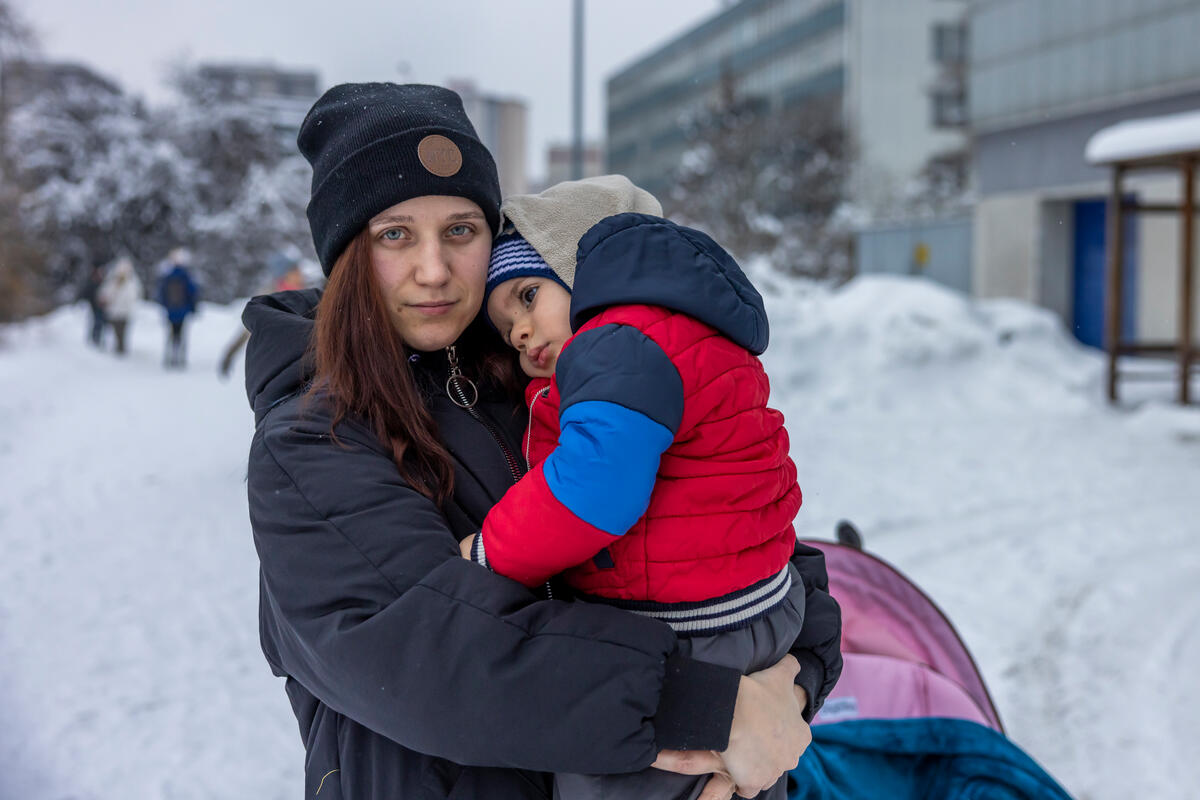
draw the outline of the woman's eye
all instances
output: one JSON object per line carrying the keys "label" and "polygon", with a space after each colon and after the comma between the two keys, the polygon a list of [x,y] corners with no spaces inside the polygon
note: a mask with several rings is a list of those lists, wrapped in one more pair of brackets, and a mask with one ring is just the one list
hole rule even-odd
{"label": "woman's eye", "polygon": [[405,234],[403,230],[398,228],[393,228],[385,230],[380,237],[386,240],[395,241],[404,238]]}
{"label": "woman's eye", "polygon": [[448,232],[452,236],[463,236],[468,235],[473,232],[473,228],[469,225],[465,224],[459,224],[451,227]]}
{"label": "woman's eye", "polygon": [[522,291],[521,296],[521,300],[526,306],[531,305],[537,292],[537,286],[530,286]]}

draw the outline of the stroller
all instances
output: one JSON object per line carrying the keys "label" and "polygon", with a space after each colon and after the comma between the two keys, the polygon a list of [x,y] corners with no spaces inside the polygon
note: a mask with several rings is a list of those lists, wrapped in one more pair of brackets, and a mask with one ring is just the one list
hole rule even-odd
{"label": "stroller", "polygon": [[841,605],[843,621],[842,646],[844,665],[841,679],[812,723],[813,744],[789,776],[788,800],[893,800],[936,800],[962,797],[971,800],[1070,800],[1068,793],[1034,761],[1005,737],[1001,721],[973,658],[945,615],[928,596],[891,565],[863,550],[862,536],[850,523],[839,523],[836,542],[804,541],[825,553],[831,592]]}

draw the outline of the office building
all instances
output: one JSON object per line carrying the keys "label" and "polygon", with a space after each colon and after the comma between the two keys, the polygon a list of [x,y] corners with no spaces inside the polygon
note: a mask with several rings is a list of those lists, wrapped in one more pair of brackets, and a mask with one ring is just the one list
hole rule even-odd
{"label": "office building", "polygon": [[[1123,120],[1200,109],[1200,3],[1188,0],[972,0],[969,10],[969,116],[973,137],[973,178],[978,197],[975,209],[972,282],[977,295],[1015,297],[1038,303],[1059,313],[1081,341],[1098,347],[1103,341],[1105,216],[1110,170],[1089,165],[1084,157],[1085,146],[1093,133]],[[1123,336],[1145,340],[1169,339],[1175,335],[1180,229],[1172,215],[1130,215],[1124,234],[1126,282]],[[1148,203],[1173,203],[1181,198],[1178,174],[1138,174],[1126,181],[1127,199]]]}
{"label": "office building", "polygon": [[957,0],[741,0],[619,71],[607,81],[607,171],[623,173],[655,193],[666,189],[689,146],[688,119],[719,101],[722,91],[732,86],[736,97],[755,100],[772,110],[788,110],[821,100],[832,101],[859,151],[850,189],[852,198],[869,209],[887,205],[933,156],[962,150],[964,143],[965,82],[964,3]]}
{"label": "office building", "polygon": [[[546,149],[546,167],[544,186],[548,187],[560,182],[573,179],[574,147],[569,143],[552,143]],[[579,177],[585,178],[605,174],[604,146],[596,142],[584,142],[582,157],[582,173]]]}
{"label": "office building", "polygon": [[516,98],[505,98],[482,93],[473,82],[462,80],[451,80],[446,85],[462,97],[465,110],[481,140],[495,158],[500,179],[502,196],[525,193],[528,189],[527,164],[527,109],[524,101]]}

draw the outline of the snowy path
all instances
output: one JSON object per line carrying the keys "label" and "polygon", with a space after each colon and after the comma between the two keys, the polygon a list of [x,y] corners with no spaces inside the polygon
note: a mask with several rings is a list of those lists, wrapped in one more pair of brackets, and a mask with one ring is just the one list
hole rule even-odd
{"label": "snowy path", "polygon": [[[837,518],[851,518],[864,531],[868,546],[910,576],[947,612],[976,657],[1010,735],[1081,800],[1132,797],[1191,798],[1200,778],[1195,748],[1200,736],[1200,519],[1200,411],[1150,403],[1135,411],[1115,411],[1100,402],[1100,357],[1076,348],[1045,313],[1007,301],[965,305],[960,297],[909,282],[881,279],[849,288],[836,298],[792,299],[797,324],[774,339],[766,360],[792,439],[806,502],[796,523],[802,537],[827,538]],[[771,309],[773,321],[787,313],[777,301]],[[1171,397],[1170,385],[1159,385],[1159,397]]]}
{"label": "snowy path", "polygon": [[842,424],[888,433],[892,446],[916,455],[915,469],[902,461],[872,460],[868,441],[848,449],[839,431],[792,424],[795,454],[841,450],[844,456],[831,486],[815,476],[807,482],[807,510],[821,522],[801,534],[825,535],[834,516],[849,516],[862,525],[869,547],[904,570],[943,607],[975,654],[1012,738],[1045,765],[1081,800],[1133,796],[1183,798],[1200,777],[1192,749],[1200,737],[1200,694],[1195,676],[1200,665],[1200,545],[1198,541],[1200,445],[1132,434],[1119,420],[1096,418],[988,420],[989,428],[963,432],[977,424],[969,420],[912,421],[899,431],[845,417]]}
{"label": "snowy path", "polygon": [[236,317],[220,309],[203,317],[193,344],[193,370],[167,374],[159,367],[161,322],[150,308],[134,323],[132,351],[124,362],[82,347],[82,317],[67,319],[0,353],[0,419],[17,421],[0,432],[0,522],[5,546],[0,610],[0,764],[0,796],[31,798],[289,798],[299,796],[300,741],[280,685],[271,677],[258,650],[256,562],[245,511],[245,453],[252,425],[241,387],[216,380],[215,355],[237,329]]}
{"label": "snowy path", "polygon": [[[797,523],[802,535],[828,539],[837,518],[854,519],[870,547],[911,576],[948,612],[978,659],[1011,736],[1082,800],[1191,796],[1200,776],[1194,751],[1200,732],[1200,558],[1200,412],[1157,405],[1115,413],[1098,402],[1097,361],[1069,345],[1036,313],[1011,304],[975,305],[914,285],[874,280],[836,295],[791,296],[772,302],[773,342],[766,361],[791,433],[806,504]],[[83,314],[72,308],[0,335],[0,543],[0,765],[0,798],[298,798],[303,752],[280,683],[271,677],[256,644],[256,563],[245,513],[244,462],[251,423],[240,385],[217,382],[213,365],[237,327],[235,310],[207,307],[194,330],[190,371],[165,374],[159,366],[161,326],[148,306],[133,328],[133,352],[123,363],[82,346]]]}

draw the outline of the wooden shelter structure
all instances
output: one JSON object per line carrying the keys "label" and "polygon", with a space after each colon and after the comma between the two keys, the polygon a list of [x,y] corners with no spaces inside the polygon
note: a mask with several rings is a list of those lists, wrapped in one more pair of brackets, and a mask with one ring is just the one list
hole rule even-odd
{"label": "wooden shelter structure", "polygon": [[[1195,174],[1200,161],[1200,110],[1166,116],[1125,121],[1099,131],[1087,143],[1085,157],[1089,163],[1113,168],[1107,206],[1106,235],[1105,347],[1108,357],[1107,391],[1110,402],[1117,402],[1118,358],[1124,355],[1145,355],[1174,358],[1177,365],[1178,399],[1183,405],[1190,402],[1189,382],[1193,364],[1200,366],[1200,355],[1193,336],[1193,301],[1195,290],[1195,229],[1196,197]],[[1175,214],[1180,222],[1180,256],[1177,333],[1176,341],[1121,341],[1124,284],[1123,277],[1123,224],[1127,214]],[[1142,171],[1177,171],[1181,180],[1181,200],[1178,204],[1122,202],[1124,180],[1130,173]]]}

